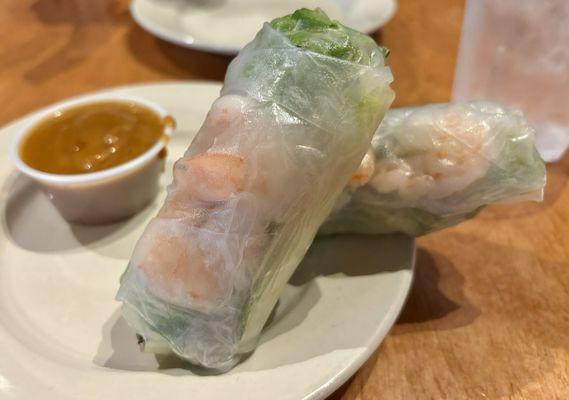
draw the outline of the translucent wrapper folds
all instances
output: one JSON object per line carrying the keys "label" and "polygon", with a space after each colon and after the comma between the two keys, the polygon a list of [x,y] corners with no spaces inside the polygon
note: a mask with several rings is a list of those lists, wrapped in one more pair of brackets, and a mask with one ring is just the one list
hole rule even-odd
{"label": "translucent wrapper folds", "polygon": [[546,179],[544,164],[534,147],[534,131],[528,124],[521,113],[489,102],[470,102],[466,103],[440,104],[390,110],[372,139],[372,146],[352,180],[338,200],[333,212],[321,228],[320,234],[347,233],[379,233],[402,232],[416,236],[454,225],[473,216],[484,206],[492,203],[528,200],[541,200]]}
{"label": "translucent wrapper folds", "polygon": [[[285,34],[266,23],[254,40],[242,50],[229,67],[221,95],[214,103],[195,139],[185,154],[174,166],[174,182],[169,186],[167,199],[157,216],[150,222],[135,249],[117,296],[123,303],[123,315],[137,332],[147,351],[160,352],[171,351],[190,362],[223,371],[232,367],[242,355],[254,349],[260,332],[287,281],[305,254],[316,233],[369,147],[371,138],[394,96],[389,86],[392,77],[381,50],[367,38],[365,51],[354,62],[310,51],[294,45]],[[327,34],[325,26],[318,32],[319,38]],[[348,35],[361,35],[350,30]]]}

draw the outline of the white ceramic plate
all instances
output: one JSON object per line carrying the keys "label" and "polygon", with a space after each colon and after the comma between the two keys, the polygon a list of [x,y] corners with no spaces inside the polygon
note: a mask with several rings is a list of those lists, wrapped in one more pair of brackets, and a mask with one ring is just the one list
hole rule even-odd
{"label": "white ceramic plate", "polygon": [[[29,179],[16,172],[9,163],[7,150],[10,139],[28,118],[24,118],[0,130],[0,172],[2,229],[0,233],[0,398],[41,399],[181,399],[316,399],[328,395],[350,377],[372,353],[387,333],[401,309],[410,286],[414,257],[414,241],[404,236],[340,236],[318,240],[286,288],[272,320],[263,333],[260,346],[252,356],[227,374],[205,377],[203,371],[193,370],[174,358],[160,358],[139,352],[134,334],[120,316],[119,305],[114,299],[119,280],[135,243],[146,223],[157,210],[162,198],[136,217],[122,223],[100,227],[71,226],[62,219],[46,197]],[[219,93],[220,85],[212,83],[172,83],[136,86],[114,89],[159,103],[177,119],[179,128],[172,134],[163,185],[170,180],[172,163],[182,153],[201,124],[210,105]]]}
{"label": "white ceramic plate", "polygon": [[363,32],[371,32],[380,27],[392,17],[396,8],[396,0],[133,0],[130,9],[134,20],[147,31],[165,40],[184,46],[212,52],[227,54],[235,54],[247,43],[252,40],[264,22],[289,13],[301,7],[315,8],[320,7],[333,18],[341,21],[348,26]]}

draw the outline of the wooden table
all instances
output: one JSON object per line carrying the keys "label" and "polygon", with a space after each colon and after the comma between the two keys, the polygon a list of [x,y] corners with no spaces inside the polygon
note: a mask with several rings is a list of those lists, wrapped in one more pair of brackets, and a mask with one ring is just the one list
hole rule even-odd
{"label": "wooden table", "polygon": [[[569,165],[569,156],[549,168],[545,203],[492,206],[486,209],[475,219],[454,228],[419,239],[416,279],[407,305],[392,332],[363,368],[331,398],[341,399],[569,399],[569,206],[569,186],[565,183]],[[140,82],[179,79],[222,79],[230,58],[179,48],[150,36],[133,23],[127,9],[128,1],[96,0],[13,0],[0,2],[0,124],[63,98],[106,87]],[[376,36],[393,51],[389,60],[395,76],[396,106],[449,100],[463,8],[463,0],[401,0],[398,14]]]}

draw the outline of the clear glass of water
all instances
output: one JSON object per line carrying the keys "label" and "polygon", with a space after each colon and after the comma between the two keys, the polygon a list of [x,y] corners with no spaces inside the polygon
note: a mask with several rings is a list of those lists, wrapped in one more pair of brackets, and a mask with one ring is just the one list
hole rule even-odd
{"label": "clear glass of water", "polygon": [[538,150],[546,161],[557,161],[569,146],[569,0],[467,0],[453,91],[453,100],[488,99],[522,111],[536,129]]}

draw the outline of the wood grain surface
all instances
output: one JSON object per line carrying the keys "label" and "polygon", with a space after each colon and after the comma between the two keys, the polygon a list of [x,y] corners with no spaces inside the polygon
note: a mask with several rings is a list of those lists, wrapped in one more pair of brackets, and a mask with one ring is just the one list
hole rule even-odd
{"label": "wood grain surface", "polygon": [[[416,278],[407,304],[395,327],[379,349],[355,376],[333,395],[332,399],[568,399],[569,395],[569,190],[567,183],[569,156],[548,167],[548,183],[544,203],[489,206],[478,217],[457,227],[419,239]],[[141,82],[180,79],[222,79],[230,58],[180,48],[150,36],[135,25],[129,15],[127,1],[97,0],[3,0],[0,5],[0,125],[35,109],[70,96],[107,87]],[[398,13],[377,35],[377,39],[392,50],[389,62],[394,72],[398,106],[449,100],[463,9],[463,0],[400,0]]]}

